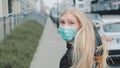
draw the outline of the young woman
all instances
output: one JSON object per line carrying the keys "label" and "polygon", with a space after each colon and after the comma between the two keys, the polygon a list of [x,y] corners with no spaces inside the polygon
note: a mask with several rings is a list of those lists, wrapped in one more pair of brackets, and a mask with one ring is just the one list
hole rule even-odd
{"label": "young woman", "polygon": [[[96,46],[96,37],[95,32],[93,26],[89,20],[82,11],[79,10],[75,8],[70,8],[66,10],[61,14],[60,18],[58,31],[61,36],[67,43],[67,48],[68,48],[65,54],[62,58],[60,62],[60,68],[106,68],[106,64],[107,52],[104,46],[100,46],[96,47],[95,44]],[[102,45],[104,45],[104,42],[102,42]]]}

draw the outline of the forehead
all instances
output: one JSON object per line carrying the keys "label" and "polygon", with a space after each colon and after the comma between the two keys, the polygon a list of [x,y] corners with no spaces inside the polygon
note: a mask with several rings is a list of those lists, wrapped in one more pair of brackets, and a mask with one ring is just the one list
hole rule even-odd
{"label": "forehead", "polygon": [[77,20],[77,18],[73,15],[70,13],[66,13],[62,15],[60,19],[63,20],[68,19],[73,20]]}

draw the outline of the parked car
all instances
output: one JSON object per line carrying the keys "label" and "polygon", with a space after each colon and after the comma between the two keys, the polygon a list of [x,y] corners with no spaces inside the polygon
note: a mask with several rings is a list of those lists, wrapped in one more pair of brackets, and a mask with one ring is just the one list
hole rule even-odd
{"label": "parked car", "polygon": [[100,33],[103,33],[107,36],[113,39],[112,41],[108,42],[107,43],[107,49],[108,47],[110,57],[120,57],[120,19],[116,18],[110,18],[108,19],[102,19],[103,23],[101,23],[102,25],[99,30]]}
{"label": "parked car", "polygon": [[95,14],[88,13],[86,14],[90,21],[91,21],[92,25],[93,25],[97,28],[95,28],[98,32],[100,28],[100,24],[101,26],[103,24],[102,17],[99,15],[101,14],[93,13]]}

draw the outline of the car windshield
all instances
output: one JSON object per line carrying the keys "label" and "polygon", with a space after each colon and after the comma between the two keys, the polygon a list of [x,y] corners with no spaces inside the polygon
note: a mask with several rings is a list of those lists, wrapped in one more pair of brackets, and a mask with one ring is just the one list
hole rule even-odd
{"label": "car windshield", "polygon": [[107,24],[103,26],[104,31],[107,32],[120,32],[120,22],[116,22],[116,23]]}
{"label": "car windshield", "polygon": [[101,18],[99,14],[87,14],[88,18],[92,20],[101,20]]}

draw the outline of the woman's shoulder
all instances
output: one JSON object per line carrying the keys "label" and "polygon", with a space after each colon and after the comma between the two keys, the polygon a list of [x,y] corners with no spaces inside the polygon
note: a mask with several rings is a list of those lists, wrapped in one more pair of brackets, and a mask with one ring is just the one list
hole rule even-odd
{"label": "woman's shoulder", "polygon": [[63,56],[60,62],[60,68],[70,68],[72,65],[72,49],[70,45],[67,45],[67,49],[68,48],[66,52]]}

